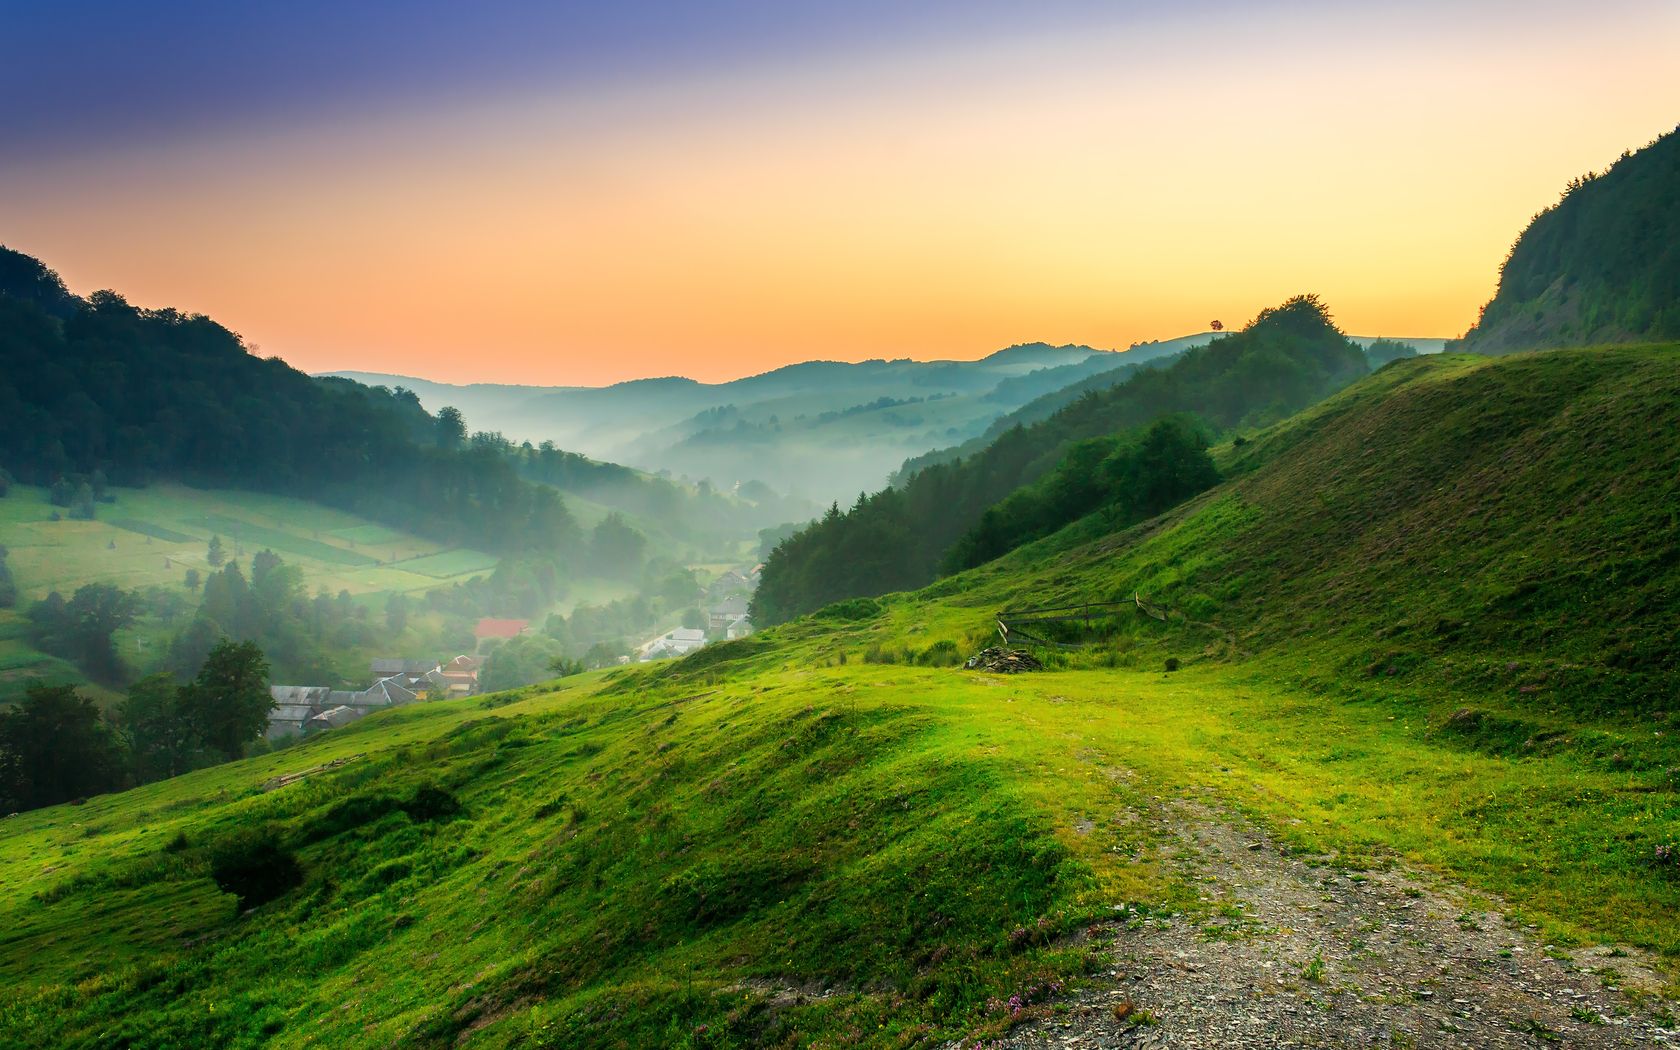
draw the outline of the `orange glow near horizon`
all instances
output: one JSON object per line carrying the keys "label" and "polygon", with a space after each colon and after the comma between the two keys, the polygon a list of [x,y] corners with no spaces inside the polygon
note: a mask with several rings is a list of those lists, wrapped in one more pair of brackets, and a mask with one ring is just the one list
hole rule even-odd
{"label": "orange glow near horizon", "polygon": [[384,114],[86,158],[6,162],[0,240],[57,268],[76,292],[112,286],[138,304],[203,311],[302,369],[389,372],[442,380],[584,385],[675,373],[715,382],[810,358],[976,358],[1011,343],[1038,340],[1116,347],[1203,330],[1214,317],[1233,327],[1296,292],[1318,292],[1348,332],[1424,337],[1461,334],[1493,291],[1500,260],[1531,214],[1553,203],[1565,182],[1676,126],[1680,86],[1675,18],[1636,31],[1617,18],[1561,17],[1522,34],[1472,25],[1458,38],[1430,37],[1391,14],[1332,18],[1308,39],[1293,26],[1157,24],[1135,32],[1015,41],[935,56],[888,55],[811,69],[751,70],[729,78],[647,85],[591,99],[527,96],[474,100],[451,110]]}

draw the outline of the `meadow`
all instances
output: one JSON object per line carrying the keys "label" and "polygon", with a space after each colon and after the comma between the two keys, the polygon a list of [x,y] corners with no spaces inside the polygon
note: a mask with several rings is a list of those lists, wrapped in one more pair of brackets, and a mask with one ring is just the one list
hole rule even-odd
{"label": "meadow", "polygon": [[36,600],[52,589],[67,595],[86,583],[109,583],[126,589],[181,585],[188,568],[208,574],[208,540],[219,534],[229,555],[245,559],[266,547],[303,571],[307,588],[357,593],[417,593],[446,581],[491,571],[496,561],[482,552],[447,547],[315,504],[273,495],[162,484],[144,489],[112,489],[116,502],[99,505],[95,521],[51,520],[56,511],[42,489],[16,485],[0,504],[0,542],[10,550],[9,561],[23,596]]}

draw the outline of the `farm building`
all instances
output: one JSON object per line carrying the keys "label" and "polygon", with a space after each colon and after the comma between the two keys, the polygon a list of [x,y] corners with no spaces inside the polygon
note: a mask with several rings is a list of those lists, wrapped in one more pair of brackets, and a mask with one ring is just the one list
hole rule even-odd
{"label": "farm building", "polygon": [[707,589],[707,596],[710,601],[717,602],[734,595],[743,595],[749,593],[754,588],[747,576],[734,569],[725,572],[711,582]]}
{"label": "farm building", "polygon": [[272,742],[289,735],[302,735],[308,720],[316,714],[317,709],[310,704],[279,704],[270,711],[265,738]]}
{"label": "farm building", "polygon": [[706,645],[705,632],[698,629],[678,628],[645,643],[637,651],[637,661],[645,661],[682,656]]}
{"label": "farm building", "polygon": [[370,662],[370,675],[374,681],[396,675],[423,675],[439,666],[435,660],[410,660],[390,658],[376,658]]}
{"label": "farm building", "polygon": [[341,727],[363,716],[363,712],[348,706],[340,705],[326,710],[310,718],[306,724],[306,730],[317,731]]}
{"label": "farm building", "polygon": [[480,661],[476,657],[461,655],[438,667],[426,676],[429,685],[449,698],[471,695],[477,692]]}
{"label": "farm building", "polygon": [[749,599],[743,594],[735,594],[713,603],[708,610],[708,631],[714,637],[723,637],[729,625],[746,616],[749,608]]}
{"label": "farm building", "polygon": [[481,643],[488,639],[507,640],[517,637],[528,632],[530,628],[530,621],[522,619],[481,618],[477,623],[474,632],[475,638]]}

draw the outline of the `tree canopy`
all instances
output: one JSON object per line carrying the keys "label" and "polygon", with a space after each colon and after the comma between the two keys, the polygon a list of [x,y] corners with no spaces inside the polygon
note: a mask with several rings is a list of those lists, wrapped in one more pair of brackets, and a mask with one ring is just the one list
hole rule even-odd
{"label": "tree canopy", "polygon": [[117,789],[124,783],[122,753],[116,737],[105,724],[94,701],[70,686],[38,683],[29,687],[21,704],[0,712],[0,806],[33,809]]}

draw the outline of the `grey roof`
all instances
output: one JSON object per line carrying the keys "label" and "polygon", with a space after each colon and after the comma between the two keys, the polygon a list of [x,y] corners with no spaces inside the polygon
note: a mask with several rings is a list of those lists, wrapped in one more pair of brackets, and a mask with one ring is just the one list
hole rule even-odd
{"label": "grey roof", "polygon": [[397,679],[401,676],[394,676],[380,680],[360,693],[354,694],[354,699],[348,702],[357,707],[375,707],[396,706],[416,702],[420,698],[418,693],[406,687]]}
{"label": "grey roof", "polygon": [[710,615],[736,617],[743,615],[749,610],[749,599],[743,595],[735,594],[722,599],[712,604],[709,610]]}
{"label": "grey roof", "polygon": [[393,658],[376,658],[370,662],[370,671],[377,679],[399,674],[423,675],[436,668],[439,664],[434,660],[408,660]]}
{"label": "grey roof", "polygon": [[270,711],[268,719],[270,723],[289,722],[301,723],[311,717],[315,710],[314,706],[309,704],[281,704]]}
{"label": "grey roof", "polygon": [[309,719],[309,725],[315,728],[338,728],[361,717],[364,713],[348,706],[337,706],[329,709]]}
{"label": "grey roof", "polygon": [[321,686],[271,685],[269,690],[272,699],[279,704],[309,704],[325,702],[331,692],[330,687]]}

